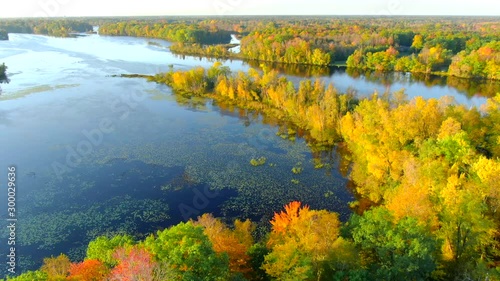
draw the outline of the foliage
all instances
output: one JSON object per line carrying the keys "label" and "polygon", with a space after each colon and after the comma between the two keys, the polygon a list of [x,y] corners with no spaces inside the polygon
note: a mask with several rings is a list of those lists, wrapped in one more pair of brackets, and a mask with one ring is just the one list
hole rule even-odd
{"label": "foliage", "polygon": [[81,20],[57,19],[45,19],[40,18],[36,19],[6,19],[0,21],[0,29],[3,29],[10,33],[27,33],[40,34],[61,37],[71,37],[70,33],[77,32],[88,32],[93,30],[92,25]]}
{"label": "foliage", "polygon": [[42,268],[41,266],[40,270],[47,274],[47,280],[51,281],[51,280],[55,281],[60,280],[65,280],[67,276],[71,266],[71,262],[67,256],[63,254],[56,257],[44,258]]}
{"label": "foliage", "polygon": [[391,213],[381,207],[363,213],[362,217],[354,216],[351,220],[353,227],[352,234],[354,242],[360,247],[361,251],[362,262],[368,270],[375,280],[399,280],[407,278],[411,280],[425,280],[430,278],[431,274],[436,269],[436,254],[437,244],[434,238],[430,234],[429,230],[418,224],[418,221],[410,217],[403,218],[394,224],[394,219]]}
{"label": "foliage", "polygon": [[83,281],[100,281],[105,279],[109,272],[108,268],[104,265],[101,261],[92,259],[88,259],[84,261],[79,263],[72,263],[70,267],[69,272],[68,280]]}
{"label": "foliage", "polygon": [[253,241],[252,233],[255,228],[254,224],[248,220],[244,221],[236,220],[234,223],[234,230],[229,229],[224,223],[208,214],[205,214],[196,220],[193,224],[201,226],[204,228],[204,232],[211,242],[216,253],[226,253],[229,258],[229,268],[232,273],[241,273],[247,276],[251,275],[250,258],[247,254],[250,247],[254,244]]}
{"label": "foliage", "polygon": [[9,281],[35,281],[33,280],[39,281],[43,281],[48,280],[47,272],[46,274],[43,270],[39,270],[35,271],[28,271],[19,275],[20,276],[12,277],[7,277],[6,280]]}
{"label": "foliage", "polygon": [[156,237],[152,236],[148,237],[144,243],[147,250],[151,252],[157,261],[168,263],[170,268],[175,274],[179,280],[224,280],[228,277],[229,268],[228,259],[226,254],[217,254],[214,250],[212,245],[200,226],[194,226],[192,222],[179,224],[163,231],[159,231]]}
{"label": "foliage", "polygon": [[265,164],[267,160],[267,158],[265,157],[261,157],[257,158],[253,158],[250,160],[250,164],[253,166],[261,166]]}
{"label": "foliage", "polygon": [[228,47],[223,45],[202,45],[195,43],[192,44],[188,43],[173,43],[170,47],[171,53],[179,54],[201,56],[207,57],[222,58],[228,58],[234,56],[228,49]]}
{"label": "foliage", "polygon": [[134,240],[131,236],[127,235],[117,235],[112,237],[102,236],[98,237],[89,243],[86,254],[87,258],[91,260],[97,260],[103,263],[109,267],[115,266],[119,262],[114,256],[115,251],[120,248],[126,248],[131,246],[135,244]]}
{"label": "foliage", "polygon": [[110,280],[130,280],[153,281],[156,264],[153,259],[151,254],[143,248],[136,246],[132,247],[126,248],[119,248],[114,252],[113,257],[119,262],[112,270],[110,274]]}
{"label": "foliage", "polygon": [[253,69],[249,70],[248,74],[240,72],[231,75],[227,68],[221,67],[220,63],[215,63],[211,68],[205,71],[201,66],[188,71],[172,71],[154,76],[149,80],[170,85],[179,95],[196,96],[207,96],[221,101],[233,103],[241,107],[264,112],[272,116],[292,122],[299,127],[309,130],[313,138],[320,142],[326,142],[331,145],[340,138],[340,118],[347,112],[352,110],[357,101],[353,94],[340,95],[331,84],[326,87],[321,80],[302,80],[297,90],[292,82],[284,77],[279,77],[276,71],[264,71],[263,75]]}
{"label": "foliage", "polygon": [[500,41],[492,41],[481,46],[477,49],[468,52],[464,50],[457,54],[453,59],[449,69],[449,73],[454,76],[465,78],[485,78],[500,80]]}
{"label": "foliage", "polygon": [[272,229],[268,244],[271,250],[269,254],[265,256],[265,260],[263,267],[267,274],[281,280],[306,280],[319,279],[322,275],[324,264],[337,249],[340,223],[337,214],[324,211],[311,211],[308,206],[301,207],[301,202],[294,201],[285,206],[285,211],[275,214],[271,221]]}

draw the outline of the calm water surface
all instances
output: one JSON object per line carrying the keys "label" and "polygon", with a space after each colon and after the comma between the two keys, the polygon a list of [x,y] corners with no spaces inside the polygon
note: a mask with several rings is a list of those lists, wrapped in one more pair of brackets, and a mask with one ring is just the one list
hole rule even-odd
{"label": "calm water surface", "polygon": [[[185,100],[172,94],[168,87],[143,80],[112,77],[124,73],[153,74],[173,69],[187,69],[197,66],[209,67],[213,64],[211,60],[176,56],[168,51],[169,42],[141,38],[86,36],[75,38],[55,38],[35,35],[9,34],[10,41],[0,41],[0,62],[6,62],[10,84],[1,84],[0,113],[0,179],[6,183],[7,166],[17,166],[17,210],[18,214],[17,245],[20,271],[39,267],[42,257],[66,253],[74,260],[81,259],[88,241],[102,234],[134,233],[139,239],[148,233],[208,212],[230,220],[236,217],[260,220],[262,226],[283,205],[292,200],[299,200],[313,207],[339,212],[344,221],[350,213],[346,203],[354,199],[346,189],[346,180],[340,173],[341,159],[335,151],[313,155],[302,138],[290,141],[276,135],[287,132],[286,126],[276,126],[273,120],[264,120],[259,116],[229,108],[222,109],[204,100]],[[380,92],[406,89],[409,96],[437,97],[451,94],[460,104],[477,105],[484,103],[485,97],[466,95],[451,87],[428,86],[423,82],[400,79],[391,84],[368,76],[356,76],[341,71],[318,76],[333,83],[341,92],[351,88],[365,96],[376,90]],[[246,70],[251,66],[241,61],[225,61],[233,71]],[[249,160],[261,157],[268,159],[263,166],[253,167]],[[300,174],[291,173],[294,167],[303,168]],[[6,208],[0,208],[1,217],[6,217]],[[3,242],[1,250],[2,258],[7,252]],[[0,195],[6,207],[6,191]]]}

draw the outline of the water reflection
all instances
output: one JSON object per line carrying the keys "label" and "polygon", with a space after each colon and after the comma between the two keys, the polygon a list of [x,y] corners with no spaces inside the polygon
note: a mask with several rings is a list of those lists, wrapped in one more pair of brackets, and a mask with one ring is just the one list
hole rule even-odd
{"label": "water reflection", "polygon": [[[410,97],[420,95],[424,95],[426,90],[430,88],[442,89],[442,93],[454,96],[458,102],[467,101],[459,97],[461,95],[470,98],[474,97],[485,98],[493,97],[500,90],[500,81],[490,80],[483,80],[465,79],[449,76],[441,76],[415,73],[389,72],[365,71],[357,69],[348,69],[341,67],[326,67],[306,65],[281,64],[275,63],[267,63],[255,61],[245,61],[250,67],[261,69],[264,67],[276,70],[284,74],[301,78],[321,78],[333,83],[342,91],[352,88],[364,94],[371,94],[374,90],[383,91],[387,89],[398,90],[404,87]],[[364,86],[360,84],[369,84]]]}
{"label": "water reflection", "polygon": [[[11,81],[10,80],[7,76],[8,75],[3,75],[1,76],[0,77],[0,85],[1,84],[3,84],[3,83],[7,84]],[[1,85],[0,86],[0,96],[2,93],[2,89]]]}

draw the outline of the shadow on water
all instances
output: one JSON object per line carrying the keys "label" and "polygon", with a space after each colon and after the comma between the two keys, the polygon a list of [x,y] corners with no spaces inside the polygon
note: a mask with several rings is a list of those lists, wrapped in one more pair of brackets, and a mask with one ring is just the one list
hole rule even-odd
{"label": "shadow on water", "polygon": [[[238,193],[234,190],[213,191],[209,189],[208,185],[196,183],[187,178],[184,167],[166,167],[159,165],[146,164],[140,161],[132,161],[122,158],[114,158],[103,164],[83,167],[66,175],[62,180],[45,183],[43,187],[37,188],[21,203],[24,219],[19,221],[18,237],[19,245],[17,245],[19,268],[25,271],[39,268],[44,257],[66,253],[73,261],[81,260],[85,255],[86,247],[91,240],[100,235],[131,234],[140,240],[152,233],[183,221],[194,219],[204,213],[212,213],[216,216],[222,216],[220,205]],[[6,269],[2,268],[2,275],[6,274]],[[8,252],[4,245],[1,251]],[[35,182],[38,178],[29,178]]]}

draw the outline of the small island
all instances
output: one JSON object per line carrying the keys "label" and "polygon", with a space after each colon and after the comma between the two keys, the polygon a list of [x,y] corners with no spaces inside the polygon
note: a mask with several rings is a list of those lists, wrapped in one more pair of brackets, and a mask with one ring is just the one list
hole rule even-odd
{"label": "small island", "polygon": [[8,33],[4,30],[0,30],[0,40],[9,40]]}

